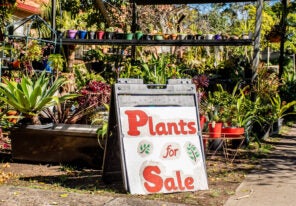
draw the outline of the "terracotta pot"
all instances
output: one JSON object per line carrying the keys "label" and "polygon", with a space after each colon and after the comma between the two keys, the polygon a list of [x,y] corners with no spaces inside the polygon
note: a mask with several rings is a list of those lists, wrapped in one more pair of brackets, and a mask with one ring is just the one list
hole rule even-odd
{"label": "terracotta pot", "polygon": [[7,119],[9,120],[8,121],[15,124],[16,122],[17,124],[18,118],[13,118],[12,116],[18,116],[18,112],[14,110],[11,110],[7,111],[6,115],[9,117],[10,116],[12,117]]}
{"label": "terracotta pot", "polygon": [[171,34],[171,38],[172,40],[176,40],[178,36],[177,34]]}
{"label": "terracotta pot", "polygon": [[168,34],[164,34],[163,37],[165,40],[169,40],[170,39],[170,35]]}

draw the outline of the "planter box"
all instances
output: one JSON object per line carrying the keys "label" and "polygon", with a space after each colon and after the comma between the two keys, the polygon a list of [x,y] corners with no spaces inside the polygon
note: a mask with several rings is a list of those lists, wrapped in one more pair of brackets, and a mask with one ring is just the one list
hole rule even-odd
{"label": "planter box", "polygon": [[50,163],[69,164],[73,165],[97,168],[101,169],[103,158],[103,150],[99,146],[96,132],[99,126],[84,125],[76,124],[59,124],[55,125],[31,125],[24,128],[14,128],[11,132],[12,159],[17,160],[40,163]]}

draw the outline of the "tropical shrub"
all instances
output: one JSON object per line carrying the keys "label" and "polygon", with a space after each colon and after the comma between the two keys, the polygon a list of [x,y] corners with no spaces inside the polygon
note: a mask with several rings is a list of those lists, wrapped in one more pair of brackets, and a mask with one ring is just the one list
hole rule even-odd
{"label": "tropical shrub", "polygon": [[38,115],[45,109],[55,105],[60,102],[73,98],[78,96],[75,94],[66,94],[60,97],[58,92],[61,86],[66,83],[66,78],[61,77],[53,81],[51,79],[44,70],[40,75],[36,74],[33,76],[24,75],[21,79],[20,82],[12,80],[3,79],[4,83],[0,83],[0,94],[1,92],[0,100],[4,102],[9,105],[16,110],[25,118],[32,124],[41,124]]}

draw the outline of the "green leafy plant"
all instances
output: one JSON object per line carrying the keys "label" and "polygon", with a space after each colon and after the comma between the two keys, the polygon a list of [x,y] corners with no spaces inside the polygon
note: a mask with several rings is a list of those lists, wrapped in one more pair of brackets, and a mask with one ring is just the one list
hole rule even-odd
{"label": "green leafy plant", "polygon": [[51,67],[55,70],[57,76],[58,78],[58,73],[63,70],[63,68],[65,61],[62,55],[60,54],[50,54],[48,57],[48,61]]}
{"label": "green leafy plant", "polygon": [[99,25],[98,30],[100,31],[104,31],[105,29],[105,22],[100,22]]}
{"label": "green leafy plant", "polygon": [[[108,132],[108,118],[104,118],[106,117],[102,115],[92,121],[92,124],[99,124],[103,126],[97,130],[98,140],[99,144],[102,149],[104,149],[105,140],[107,136]],[[104,104],[104,108],[105,108],[107,113],[109,114],[110,108],[111,107],[107,104]]]}
{"label": "green leafy plant", "polygon": [[60,88],[66,81],[66,79],[61,77],[52,82],[50,76],[49,78],[44,70],[39,76],[37,75],[32,78],[31,76],[25,75],[21,78],[20,82],[12,80],[3,79],[4,83],[0,83],[0,92],[4,95],[0,97],[0,100],[11,106],[13,108],[21,113],[24,117],[29,119],[31,124],[41,124],[38,115],[45,109],[58,103],[77,96],[73,94],[67,94],[60,97],[57,92]]}
{"label": "green leafy plant", "polygon": [[[284,117],[288,115],[295,115],[296,113],[294,109],[293,108],[296,104],[296,100],[289,102],[282,101],[280,96],[281,95],[277,94],[273,97],[270,97],[270,100],[272,105],[274,109],[273,111],[275,116],[276,120]],[[290,111],[288,110],[293,109]]]}

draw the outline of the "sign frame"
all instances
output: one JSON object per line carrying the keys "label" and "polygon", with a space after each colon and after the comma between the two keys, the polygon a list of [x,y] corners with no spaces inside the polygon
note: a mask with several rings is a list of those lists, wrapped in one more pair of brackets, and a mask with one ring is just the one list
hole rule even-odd
{"label": "sign frame", "polygon": [[145,108],[149,110],[149,107],[173,107],[177,108],[184,107],[194,107],[196,112],[196,120],[198,144],[202,162],[202,167],[205,177],[203,189],[208,189],[208,184],[206,170],[204,148],[203,150],[202,136],[199,118],[198,105],[198,97],[196,91],[195,85],[191,83],[191,79],[170,79],[166,85],[158,85],[154,84],[150,85],[144,84],[142,79],[119,79],[117,83],[113,86],[112,91],[111,104],[109,116],[108,136],[105,147],[103,167],[103,181],[108,184],[117,181],[122,181],[125,190],[134,194],[147,194],[144,192],[138,192],[133,189],[129,183],[129,174],[130,170],[127,166],[127,154],[124,147],[124,138],[127,138],[123,130],[122,116],[120,111],[127,107],[138,108]]}

